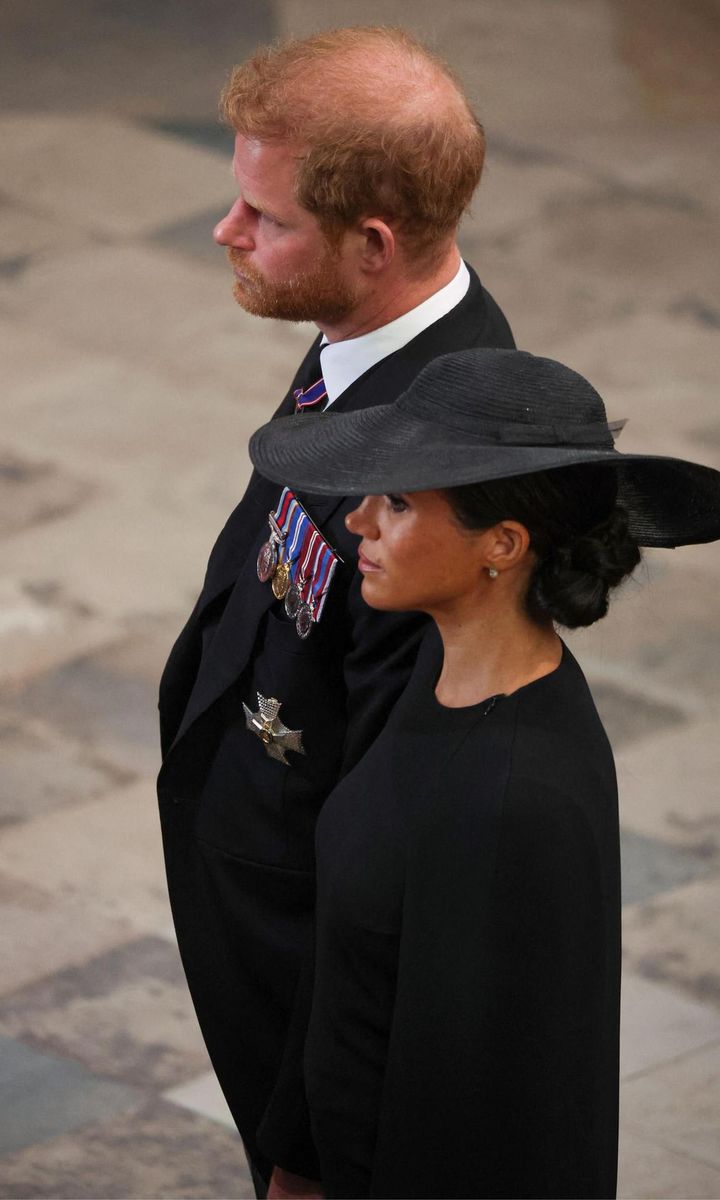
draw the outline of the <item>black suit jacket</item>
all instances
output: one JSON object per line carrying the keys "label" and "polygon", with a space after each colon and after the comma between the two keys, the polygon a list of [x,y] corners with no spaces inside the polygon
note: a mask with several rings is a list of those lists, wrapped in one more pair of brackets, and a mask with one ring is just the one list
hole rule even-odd
{"label": "black suit jacket", "polygon": [[[369,609],[361,599],[355,540],[345,529],[344,518],[357,498],[300,496],[314,521],[342,558],[319,623],[304,643],[256,574],[256,558],[281,489],[254,473],[242,501],[231,515],[212,552],[201,595],[170,656],[161,682],[160,710],[163,763],[158,784],[170,895],[182,957],[198,1015],[218,1075],[250,1154],[258,1154],[257,1129],[263,1123],[261,1145],[268,1158],[298,1173],[312,1175],[317,1168],[301,1100],[300,1053],[304,1016],[297,988],[311,936],[314,886],[314,826],[319,808],[339,777],[355,764],[377,735],[410,674],[425,620],[416,614],[382,614]],[[476,346],[513,347],[512,335],[502,313],[471,270],[471,287],[461,303],[402,348],[371,368],[336,400],[331,411],[345,411],[393,401],[429,361],[444,353]],[[260,741],[245,729],[242,701],[254,709],[257,691],[282,701],[281,717],[288,727],[302,730],[307,756],[290,755],[289,767],[268,758]],[[314,344],[275,416],[293,412],[293,391],[318,343]],[[307,979],[298,989],[306,997]]]}

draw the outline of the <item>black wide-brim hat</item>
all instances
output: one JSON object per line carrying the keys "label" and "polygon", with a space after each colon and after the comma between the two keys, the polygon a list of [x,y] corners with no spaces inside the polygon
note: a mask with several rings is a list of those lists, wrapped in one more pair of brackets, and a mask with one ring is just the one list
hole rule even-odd
{"label": "black wide-brim hat", "polygon": [[428,364],[395,403],[344,413],[327,413],[275,419],[262,427],[250,438],[250,457],[260,473],[272,481],[309,492],[334,495],[401,493],[438,489],[520,475],[581,463],[607,463],[618,472],[618,502],[627,508],[631,532],[641,545],[667,547],[720,539],[720,471],[673,457],[622,453],[616,450],[602,399],[584,377],[560,363],[517,350],[475,349],[445,355]]}

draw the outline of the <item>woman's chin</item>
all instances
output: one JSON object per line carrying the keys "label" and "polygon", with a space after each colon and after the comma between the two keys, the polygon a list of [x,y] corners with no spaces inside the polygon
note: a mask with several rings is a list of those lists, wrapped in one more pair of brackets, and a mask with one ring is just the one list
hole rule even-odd
{"label": "woman's chin", "polygon": [[363,577],[361,588],[361,594],[364,601],[371,607],[383,611],[408,611],[409,607],[404,597],[394,594],[392,589],[383,584],[377,577],[371,574]]}
{"label": "woman's chin", "polygon": [[388,594],[388,589],[381,587],[376,577],[372,575],[363,575],[360,587],[360,593],[366,604],[383,612],[390,612],[399,606],[392,603],[392,593]]}

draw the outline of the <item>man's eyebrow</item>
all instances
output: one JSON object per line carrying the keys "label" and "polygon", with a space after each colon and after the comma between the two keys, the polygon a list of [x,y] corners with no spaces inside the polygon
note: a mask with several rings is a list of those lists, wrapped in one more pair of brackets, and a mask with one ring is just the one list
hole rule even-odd
{"label": "man's eyebrow", "polygon": [[284,219],[265,205],[255,201],[251,196],[244,195],[244,199],[247,204],[256,211],[261,213],[280,223],[284,223]]}
{"label": "man's eyebrow", "polygon": [[247,204],[256,211],[260,212],[270,217],[274,220],[280,223],[285,223],[285,219],[265,205],[259,203],[253,200],[253,198],[243,191],[234,172],[234,167],[230,168],[239,190],[239,193]]}

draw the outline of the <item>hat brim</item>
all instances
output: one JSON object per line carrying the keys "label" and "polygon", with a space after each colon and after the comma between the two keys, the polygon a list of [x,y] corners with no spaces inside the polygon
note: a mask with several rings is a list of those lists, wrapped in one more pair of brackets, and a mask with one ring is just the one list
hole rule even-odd
{"label": "hat brim", "polygon": [[392,403],[347,413],[328,413],[275,419],[262,427],[250,439],[250,458],[259,472],[271,481],[321,495],[357,495],[432,490],[526,474],[581,463],[607,463],[619,471],[619,501],[628,509],[631,531],[641,545],[668,547],[720,539],[720,471],[672,457],[620,453],[612,448],[588,448],[580,446],[519,446],[473,442],[466,434],[414,416]]}

